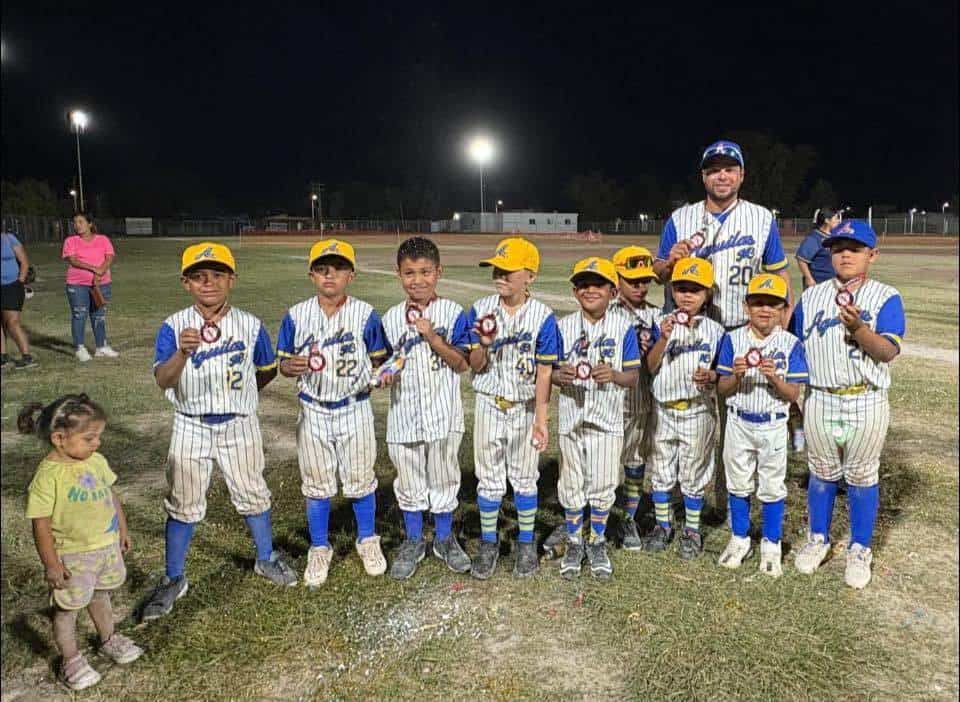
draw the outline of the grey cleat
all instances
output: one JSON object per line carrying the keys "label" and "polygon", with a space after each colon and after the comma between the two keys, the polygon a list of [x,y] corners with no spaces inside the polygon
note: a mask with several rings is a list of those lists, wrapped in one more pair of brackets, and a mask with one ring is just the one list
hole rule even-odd
{"label": "grey cleat", "polygon": [[393,564],[390,569],[389,574],[392,579],[399,580],[404,580],[412,576],[415,572],[419,563],[424,560],[426,551],[426,543],[422,538],[419,540],[405,539],[402,543]]}
{"label": "grey cleat", "polygon": [[441,541],[434,539],[433,546],[433,554],[442,561],[453,571],[459,573],[465,573],[470,571],[471,567],[471,561],[460,545],[452,531],[445,540]]}
{"label": "grey cleat", "polygon": [[295,572],[278,551],[274,551],[271,555],[270,559],[266,561],[257,560],[254,568],[254,572],[279,586],[287,587],[296,585],[298,581],[297,576]]}
{"label": "grey cleat", "polygon": [[622,549],[630,551],[637,551],[642,550],[642,542],[638,532],[637,524],[634,519],[628,516],[620,523],[620,529],[622,544]]}
{"label": "grey cleat", "polygon": [[607,543],[605,538],[602,536],[586,544],[586,553],[588,561],[590,565],[592,575],[597,578],[603,580],[609,579],[612,575],[613,569],[607,550]]}
{"label": "grey cleat", "polygon": [[172,580],[164,575],[144,606],[141,615],[141,621],[149,621],[167,615],[172,611],[175,601],[185,595],[188,589],[188,582],[185,576]]}
{"label": "grey cleat", "polygon": [[562,558],[570,542],[568,528],[565,522],[557,526],[544,541],[541,547],[547,559],[553,559]]}
{"label": "grey cleat", "polygon": [[516,542],[516,561],[513,571],[513,575],[520,578],[532,576],[539,568],[539,561],[535,543],[530,543]]}
{"label": "grey cleat", "polygon": [[666,550],[673,538],[673,529],[667,529],[658,524],[654,527],[653,531],[641,540],[641,548],[644,553],[658,553]]}
{"label": "grey cleat", "polygon": [[476,578],[480,580],[485,580],[492,576],[496,569],[497,562],[499,557],[500,545],[499,540],[496,542],[481,541],[479,550],[471,565],[471,574]]}
{"label": "grey cleat", "polygon": [[568,544],[567,549],[561,561],[560,568],[560,575],[566,579],[573,579],[579,576],[581,571],[581,565],[585,555],[583,544],[579,541],[575,542],[571,541]]}
{"label": "grey cleat", "polygon": [[680,557],[685,560],[693,560],[700,557],[703,551],[703,538],[701,532],[691,529],[685,529],[681,532],[679,547]]}

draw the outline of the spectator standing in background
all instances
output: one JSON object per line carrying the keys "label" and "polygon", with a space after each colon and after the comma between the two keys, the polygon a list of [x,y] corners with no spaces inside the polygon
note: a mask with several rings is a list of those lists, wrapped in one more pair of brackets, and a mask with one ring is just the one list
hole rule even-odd
{"label": "spectator standing in background", "polygon": [[814,213],[814,229],[809,232],[798,249],[796,255],[798,266],[802,274],[804,289],[833,278],[835,274],[829,250],[823,247],[823,242],[833,228],[839,225],[842,219],[841,211],[828,207],[820,207]]}
{"label": "spectator standing in background", "polygon": [[[26,253],[21,243],[13,233],[2,232],[2,271],[0,275],[0,297],[2,297],[2,334],[0,334],[0,356],[4,369],[12,362],[15,369],[26,369],[37,365],[31,355],[27,335],[20,323],[20,317],[25,298],[25,283],[28,275],[29,261]],[[14,341],[22,357],[14,363],[7,353],[6,344],[7,335]]]}

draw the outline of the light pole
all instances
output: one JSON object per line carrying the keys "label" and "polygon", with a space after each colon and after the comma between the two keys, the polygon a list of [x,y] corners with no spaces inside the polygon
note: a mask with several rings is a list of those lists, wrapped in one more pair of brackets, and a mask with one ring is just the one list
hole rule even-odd
{"label": "light pole", "polygon": [[909,234],[913,233],[914,216],[917,211],[917,208],[911,208],[909,211]]}
{"label": "light pole", "polygon": [[496,211],[498,214],[503,206],[503,201],[499,198],[496,202]]}
{"label": "light pole", "polygon": [[314,228],[316,227],[316,219],[315,210],[318,199],[318,195],[314,193],[310,195],[311,207],[311,227]]}
{"label": "light pole", "polygon": [[73,202],[75,214],[78,210],[77,205],[77,199],[78,193],[76,189],[69,189],[69,195],[73,198]]}
{"label": "light pole", "polygon": [[949,202],[943,202],[941,209],[942,213],[943,229],[943,234],[946,235],[948,231],[947,223],[946,210],[949,208],[950,204]]}
{"label": "light pole", "polygon": [[468,146],[468,153],[471,159],[478,165],[480,172],[480,200],[481,232],[483,228],[483,216],[485,211],[484,200],[483,171],[484,166],[492,159],[494,151],[493,143],[490,139],[484,136],[476,136],[470,142]]}
{"label": "light pole", "polygon": [[647,214],[643,213],[639,213],[638,217],[640,221],[641,225],[641,232],[645,233],[647,228],[646,223],[649,218]]}
{"label": "light pole", "polygon": [[80,142],[79,137],[81,132],[85,130],[89,122],[89,118],[87,114],[81,110],[72,110],[69,115],[71,125],[76,135],[76,143],[79,193],[80,211],[85,211],[85,202],[83,192],[82,167],[80,151]]}

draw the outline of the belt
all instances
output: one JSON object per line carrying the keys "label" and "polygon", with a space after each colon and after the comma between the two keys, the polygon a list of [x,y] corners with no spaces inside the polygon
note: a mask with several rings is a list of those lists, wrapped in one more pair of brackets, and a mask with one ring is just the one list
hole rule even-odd
{"label": "belt", "polygon": [[670,409],[682,411],[689,409],[693,406],[702,402],[702,400],[695,398],[690,399],[683,399],[663,402],[662,404],[666,407]]}
{"label": "belt", "polygon": [[345,407],[355,402],[360,402],[369,399],[371,392],[362,392],[354,396],[347,397],[338,401],[321,401],[313,398],[301,391],[298,396],[301,400],[329,410],[333,410]]}
{"label": "belt", "polygon": [[731,408],[737,416],[746,421],[759,424],[762,423],[767,423],[776,420],[787,419],[787,414],[782,412],[770,413],[751,413],[735,408]]}
{"label": "belt", "polygon": [[497,406],[500,410],[505,411],[511,409],[520,403],[519,402],[510,400],[502,396],[498,395],[494,397],[494,401]]}
{"label": "belt", "polygon": [[873,387],[866,384],[857,385],[839,388],[823,388],[831,394],[844,396],[847,395],[857,395],[865,393]]}
{"label": "belt", "polygon": [[231,421],[241,415],[233,413],[221,414],[212,414],[192,415],[181,413],[185,416],[200,420],[202,423],[210,425],[217,425]]}

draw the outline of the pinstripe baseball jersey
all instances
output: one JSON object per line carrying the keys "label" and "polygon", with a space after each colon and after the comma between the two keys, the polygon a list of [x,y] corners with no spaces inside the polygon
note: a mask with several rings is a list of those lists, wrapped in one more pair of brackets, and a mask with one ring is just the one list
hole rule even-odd
{"label": "pinstripe baseball jersey", "polygon": [[[404,301],[389,309],[384,316],[383,323],[388,343],[395,353],[401,353],[407,358],[402,371],[390,388],[390,403],[387,420],[387,443],[431,442],[446,438],[451,431],[465,431],[459,376],[430,346],[416,330],[414,326],[407,323],[405,316],[408,302]],[[445,298],[436,298],[423,311],[424,317],[430,320],[436,332],[449,344],[469,354],[471,339],[466,314],[460,304]]]}
{"label": "pinstripe baseball jersey", "polygon": [[[803,341],[809,370],[809,385],[820,388],[839,388],[868,384],[880,389],[887,389],[890,385],[889,363],[876,361],[861,350],[840,320],[835,297],[841,286],[835,278],[806,289],[792,314],[791,331]],[[854,293],[854,303],[861,311],[861,319],[870,329],[888,339],[900,348],[905,331],[905,319],[902,298],[894,287],[867,278]]]}
{"label": "pinstripe baseball jersey", "polygon": [[[636,369],[642,364],[637,334],[630,320],[623,313],[609,313],[593,324],[579,311],[562,318],[558,324],[559,338],[559,356],[561,360],[575,366],[583,361],[593,366],[605,362],[617,371]],[[623,435],[623,400],[626,389],[614,383],[597,384],[591,377],[585,380],[577,378],[569,385],[561,386],[559,404],[559,430],[561,434],[569,434],[581,424],[588,423],[614,435]]]}
{"label": "pinstripe baseball jersey", "polygon": [[[223,318],[216,323],[222,335],[213,343],[202,342],[187,360],[176,387],[166,389],[165,395],[178,412],[189,415],[220,414],[254,415],[257,411],[259,397],[255,371],[270,370],[276,366],[276,359],[269,336],[261,321],[250,313],[231,307]],[[204,319],[193,305],[172,315],[163,322],[156,337],[154,368],[167,361],[179,348],[179,336],[186,328],[201,329]]]}
{"label": "pinstripe baseball jersey", "polygon": [[726,328],[738,327],[749,320],[743,308],[749,280],[762,270],[775,271],[785,269],[788,264],[775,220],[770,210],[744,200],[738,200],[723,213],[715,214],[706,211],[704,201],[684,206],[673,212],[663,231],[657,259],[668,260],[671,247],[679,241],[690,238],[696,231],[704,231],[706,240],[702,247],[692,252],[691,256],[709,259],[715,268],[717,293],[714,298],[711,315]]}
{"label": "pinstripe baseball jersey", "polygon": [[367,390],[373,370],[371,359],[388,357],[390,351],[379,316],[371,305],[348,295],[331,317],[327,317],[315,296],[294,305],[283,318],[278,335],[277,355],[282,358],[298,355],[309,356],[312,349],[324,356],[325,365],[321,371],[308,372],[298,377],[298,390],[315,402],[336,402],[356,395]]}
{"label": "pinstripe baseball jersey", "polygon": [[[676,324],[666,345],[660,367],[654,376],[652,386],[652,394],[658,402],[692,399],[714,394],[715,388],[711,387],[708,391],[702,391],[693,383],[692,376],[698,368],[710,369],[715,366],[721,340],[725,333],[723,327],[711,319],[699,315],[694,318],[696,325],[692,328]],[[656,343],[661,336],[660,327],[662,316],[652,330],[652,343]]]}
{"label": "pinstripe baseball jersey", "polygon": [[471,344],[480,343],[473,329],[476,320],[488,314],[495,314],[498,326],[497,336],[488,351],[490,363],[482,373],[473,373],[472,384],[475,391],[496,396],[501,396],[511,401],[526,401],[534,398],[535,392],[536,364],[552,365],[558,360],[558,335],[555,317],[551,309],[530,296],[512,316],[506,313],[500,303],[500,295],[494,294],[478,300],[470,309],[467,320],[471,333]]}
{"label": "pinstripe baseball jersey", "polygon": [[[732,375],[734,358],[745,356],[750,349],[757,348],[761,350],[763,360],[770,359],[775,362],[778,375],[793,383],[807,383],[808,375],[803,345],[795,336],[778,327],[765,339],[759,339],[750,326],[746,325],[726,334],[722,339],[716,367],[717,375]],[[726,406],[754,414],[764,414],[787,413],[790,404],[780,396],[758,368],[749,368],[740,382],[738,391],[726,399]]]}
{"label": "pinstripe baseball jersey", "polygon": [[[645,330],[649,332],[656,323],[662,313],[658,307],[646,301],[641,308],[635,308],[619,299],[612,301],[610,309],[627,315],[639,336]],[[635,415],[642,414],[648,412],[651,406],[651,388],[652,378],[648,368],[641,363],[639,381],[637,385],[627,389],[624,398],[625,408]]]}

